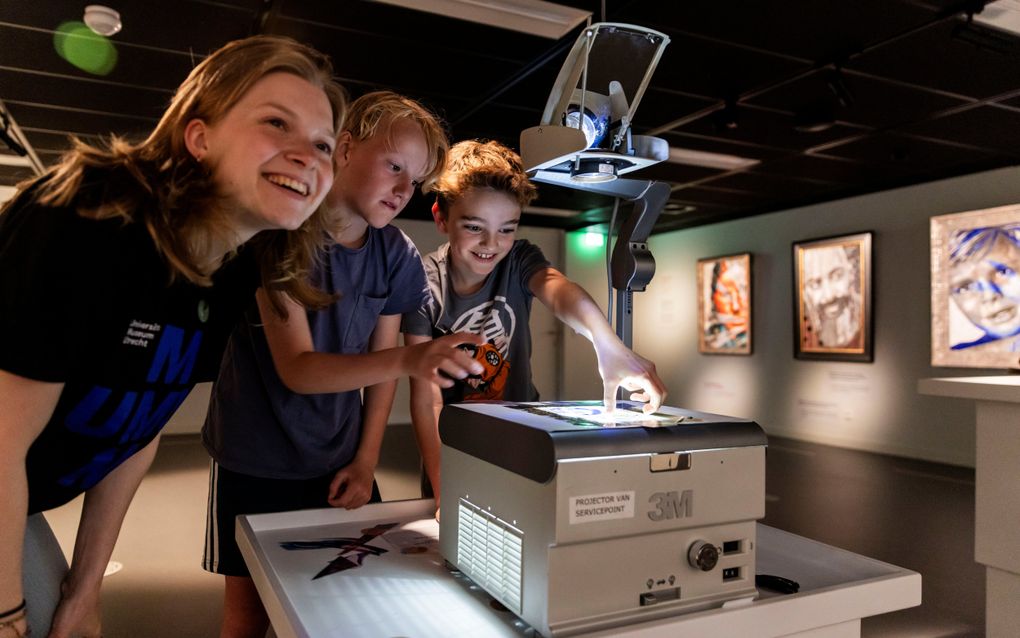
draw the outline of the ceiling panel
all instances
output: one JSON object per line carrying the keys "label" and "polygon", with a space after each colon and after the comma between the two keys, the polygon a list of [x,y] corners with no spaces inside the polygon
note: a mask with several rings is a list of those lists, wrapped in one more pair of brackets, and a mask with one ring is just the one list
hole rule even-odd
{"label": "ceiling panel", "polygon": [[778,77],[786,77],[811,68],[804,62],[699,37],[668,32],[672,39],[664,53],[656,71],[655,85],[695,95],[724,100],[735,98],[744,93],[768,84]]}
{"label": "ceiling panel", "polygon": [[932,12],[908,3],[890,2],[886,0],[816,0],[809,2],[764,2],[753,0],[732,0],[712,2],[640,2],[624,5],[623,16],[642,24],[687,32],[810,61],[828,61],[859,49],[872,42],[886,39],[927,20]]}
{"label": "ceiling panel", "polygon": [[1002,108],[992,105],[972,108],[903,128],[906,132],[926,137],[956,142],[982,148],[997,150],[1020,158],[1020,110]]}
{"label": "ceiling panel", "polygon": [[[963,96],[982,99],[1015,90],[1018,76],[1017,61],[1020,57],[1020,38],[978,26],[971,26],[961,31],[962,20],[954,19],[941,22],[914,34],[868,52],[848,62],[847,68],[858,70],[880,77],[886,77],[907,83],[950,92]],[[987,38],[996,43],[993,49],[961,38],[961,34],[973,33],[975,38]]]}
{"label": "ceiling panel", "polygon": [[21,81],[25,76],[0,67],[0,86],[3,90],[3,99],[7,102],[45,105],[59,110],[90,111],[112,114],[121,112],[123,103],[137,104],[137,113],[132,115],[147,122],[159,118],[172,96],[172,92],[167,90],[144,88],[128,85],[98,84],[89,78],[35,74],[32,82]]}
{"label": "ceiling panel", "polygon": [[[966,11],[977,7],[972,0],[751,0],[662,2],[658,0],[569,0],[564,3],[612,20],[664,30],[672,39],[640,105],[633,125],[635,133],[653,132],[675,147],[760,160],[744,172],[664,163],[628,175],[632,178],[665,181],[676,189],[655,230],[681,228],[767,212],[1020,162],[1020,36],[965,26]],[[45,163],[55,162],[72,134],[91,140],[114,133],[138,140],[148,133],[177,85],[204,55],[231,40],[253,33],[287,34],[331,55],[338,77],[354,97],[377,88],[389,87],[423,101],[444,119],[453,141],[480,136],[517,146],[521,130],[537,124],[564,59],[582,27],[557,40],[365,0],[183,0],[176,2],[125,0],[116,3],[125,28],[111,39],[118,62],[107,75],[89,74],[56,55],[53,31],[65,20],[80,20],[84,3],[47,0],[0,2],[0,97]],[[539,198],[524,221],[568,229],[606,221],[613,199],[557,186],[539,185]],[[417,196],[403,215],[429,220],[430,198]],[[11,184],[27,175],[25,168],[0,166],[0,184]],[[842,104],[831,78],[838,67],[845,91]]]}
{"label": "ceiling panel", "polygon": [[835,124],[826,130],[818,132],[804,132],[796,130],[797,122],[795,116],[759,109],[740,106],[735,109],[732,120],[727,119],[727,114],[722,111],[676,128],[675,132],[679,132],[784,149],[791,151],[802,150],[858,133],[856,129],[840,123]]}
{"label": "ceiling panel", "polygon": [[825,155],[844,158],[880,166],[885,170],[903,176],[920,175],[927,173],[937,174],[955,166],[981,166],[994,157],[994,153],[893,133],[884,133],[868,136],[825,150]]}
{"label": "ceiling panel", "polygon": [[[77,78],[94,84],[97,91],[110,86],[125,85],[173,91],[189,73],[195,60],[188,53],[148,48],[122,43],[116,45],[117,54],[116,65],[112,71],[105,75],[90,74],[69,63],[57,54],[54,44],[54,34],[48,31],[32,30],[0,24],[0,68],[27,75],[17,83],[32,83],[41,75],[52,75],[58,78]],[[125,108],[133,110],[134,104],[127,101]],[[5,85],[0,89],[6,93],[12,89]]]}
{"label": "ceiling panel", "polygon": [[818,70],[796,81],[776,87],[750,99],[747,103],[779,110],[796,116],[821,118],[827,116],[831,120],[874,128],[885,128],[916,121],[930,114],[970,103],[960,98],[849,71],[838,72],[831,68]]}
{"label": "ceiling panel", "polygon": [[784,175],[846,186],[863,183],[880,183],[889,177],[888,171],[879,165],[842,158],[807,155],[797,155],[768,162],[756,168],[756,172],[764,174]]}

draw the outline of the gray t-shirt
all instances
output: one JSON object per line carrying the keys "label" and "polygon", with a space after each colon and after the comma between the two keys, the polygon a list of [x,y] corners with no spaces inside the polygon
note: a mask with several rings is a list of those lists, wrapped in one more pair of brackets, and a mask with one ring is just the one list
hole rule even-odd
{"label": "gray t-shirt", "polygon": [[540,249],[526,240],[516,240],[507,256],[499,263],[478,292],[463,297],[454,292],[448,271],[449,243],[424,258],[425,270],[432,297],[429,303],[417,311],[405,314],[402,321],[402,331],[409,334],[437,337],[456,332],[470,332],[484,335],[488,341],[475,352],[476,359],[486,368],[482,375],[468,378],[443,391],[444,404],[475,400],[538,401],[538,393],[532,382],[530,361],[531,345],[529,321],[533,295],[528,286],[529,278],[539,270],[551,266]]}
{"label": "gray t-shirt", "polygon": [[[316,477],[333,472],[350,463],[356,453],[360,439],[362,412],[360,391],[303,395],[289,391],[276,373],[257,308],[250,311],[231,336],[213,392],[203,432],[203,442],[214,459],[228,470],[266,478],[300,479]],[[369,227],[365,245],[353,251],[335,243],[313,274],[313,281],[324,291],[341,294],[338,301],[325,309],[307,313],[315,351],[350,354],[366,353],[379,316],[401,314],[417,309],[428,301],[429,293],[419,253],[409,238],[401,230],[389,225],[380,230]]]}

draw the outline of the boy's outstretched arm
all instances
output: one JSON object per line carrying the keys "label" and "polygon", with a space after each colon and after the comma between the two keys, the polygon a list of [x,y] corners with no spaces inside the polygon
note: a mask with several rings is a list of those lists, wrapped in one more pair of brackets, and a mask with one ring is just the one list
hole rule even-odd
{"label": "boy's outstretched arm", "polygon": [[[426,379],[411,377],[410,382],[410,410],[414,432],[426,474],[432,487],[438,508],[440,499],[440,451],[441,445],[438,430],[438,417],[443,406],[440,388]],[[404,333],[404,344],[410,346],[431,342],[431,337]]]}
{"label": "boy's outstretched arm", "polygon": [[[364,387],[364,405],[360,439],[357,452],[352,462],[339,470],[330,485],[328,501],[332,506],[354,509],[366,504],[371,498],[375,470],[378,463],[385,430],[391,410],[397,383],[396,379]],[[370,340],[369,348],[372,352],[393,348],[398,345],[401,315],[383,315],[378,318]]]}
{"label": "boy's outstretched arm", "polygon": [[592,342],[597,356],[599,371],[604,383],[604,403],[609,410],[615,409],[617,389],[621,387],[632,392],[631,400],[647,402],[643,409],[647,413],[656,411],[661,405],[667,393],[663,383],[656,373],[655,365],[627,348],[612,329],[599,307],[586,291],[554,268],[544,268],[533,274],[529,280],[529,288],[536,297],[553,312],[556,317]]}
{"label": "boy's outstretched arm", "polygon": [[301,394],[343,392],[394,380],[402,376],[421,377],[445,387],[453,384],[449,377],[461,379],[470,374],[479,374],[483,371],[480,364],[457,346],[463,343],[480,345],[484,342],[481,336],[468,333],[454,333],[415,347],[393,348],[361,354],[324,353],[315,351],[305,309],[291,299],[283,299],[289,314],[287,319],[280,318],[272,308],[264,289],[260,288],[256,295],[267,341],[277,373],[289,390]]}

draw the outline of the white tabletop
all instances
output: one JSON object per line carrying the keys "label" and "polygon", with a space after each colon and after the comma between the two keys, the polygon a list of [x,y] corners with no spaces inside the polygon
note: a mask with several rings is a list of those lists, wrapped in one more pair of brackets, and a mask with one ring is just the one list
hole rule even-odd
{"label": "white tabletop", "polygon": [[959,398],[1006,402],[1020,402],[1020,375],[998,375],[996,376],[970,377],[952,377],[921,379],[918,382],[918,392],[922,394]]}
{"label": "white tabletop", "polygon": [[[369,505],[354,511],[327,509],[237,517],[237,539],[278,636],[425,637],[535,636],[531,629],[507,611],[498,611],[487,594],[461,575],[448,570],[438,552],[438,531],[432,500],[411,500]],[[762,593],[758,599],[737,606],[692,613],[599,632],[591,635],[639,637],[673,634],[682,629],[683,635],[716,637],[781,636],[920,605],[921,581],[920,574],[765,526],[758,525],[758,572],[788,577],[801,583],[800,593],[792,595]],[[312,578],[338,556],[338,548],[286,549],[281,543],[304,541],[322,543],[324,539],[359,539],[372,549],[359,566]],[[392,523],[397,524],[366,542],[361,536],[380,532],[372,527]]]}

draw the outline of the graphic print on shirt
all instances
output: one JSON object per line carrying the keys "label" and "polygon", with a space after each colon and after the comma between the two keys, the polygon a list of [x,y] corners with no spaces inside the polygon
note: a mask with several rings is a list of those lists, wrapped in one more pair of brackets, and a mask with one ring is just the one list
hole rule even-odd
{"label": "graphic print on shirt", "polygon": [[69,432],[85,437],[104,440],[107,447],[82,466],[60,477],[58,481],[62,486],[83,490],[90,488],[151,440],[166,423],[188,395],[192,386],[190,382],[199,355],[203,332],[195,331],[189,336],[187,331],[172,325],[131,321],[122,342],[124,346],[149,349],[154,340],[145,383],[155,388],[141,391],[113,389],[99,385],[93,386],[76,405],[68,411],[64,424]]}
{"label": "graphic print on shirt", "polygon": [[486,339],[486,343],[476,348],[470,346],[469,350],[485,369],[481,375],[472,375],[465,380],[463,400],[495,400],[502,399],[511,366],[510,361],[506,358],[515,330],[516,318],[512,308],[507,303],[506,297],[498,296],[464,312],[453,322],[451,332],[466,331],[481,335]]}

